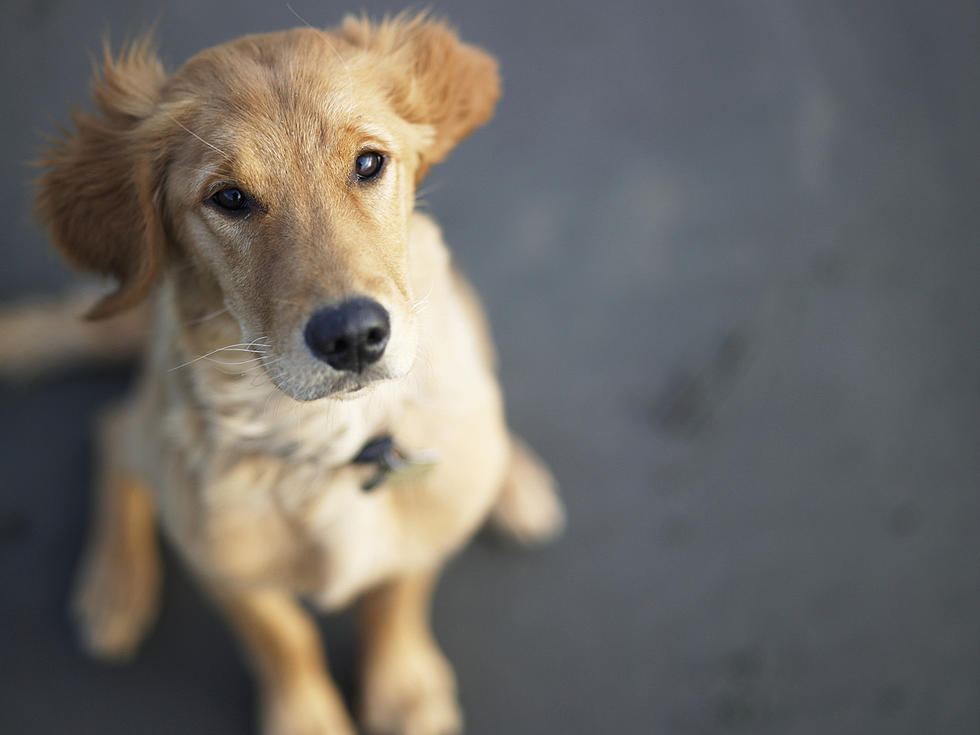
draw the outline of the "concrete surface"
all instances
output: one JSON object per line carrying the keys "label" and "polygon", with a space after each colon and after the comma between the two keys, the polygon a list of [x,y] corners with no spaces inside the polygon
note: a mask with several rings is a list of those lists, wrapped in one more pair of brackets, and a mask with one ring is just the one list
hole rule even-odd
{"label": "concrete surface", "polygon": [[[980,139],[980,6],[970,2],[502,2],[482,4],[433,2],[472,39],[499,54],[507,88],[495,121],[463,145],[426,183],[428,205],[489,303],[513,422],[550,459],[562,481],[572,524],[561,544],[539,553],[519,553],[482,538],[451,566],[436,601],[435,627],[459,674],[469,733],[860,733],[970,735],[980,732],[980,223],[977,150]],[[137,660],[125,668],[104,668],[82,657],[63,612],[87,505],[91,417],[130,379],[127,370],[91,370],[27,386],[0,385],[0,729],[5,735],[253,732],[253,691],[229,635],[170,556],[162,618]],[[0,169],[3,257],[0,296],[10,301],[69,281],[30,218],[29,169],[41,132],[65,121],[68,105],[85,103],[89,55],[108,26],[116,39],[155,20],[171,67],[202,47],[244,33],[298,24],[285,3],[15,2],[3,8]],[[349,695],[355,671],[349,618],[325,620],[333,668]],[[349,7],[299,0],[291,8],[315,25],[333,25]]]}

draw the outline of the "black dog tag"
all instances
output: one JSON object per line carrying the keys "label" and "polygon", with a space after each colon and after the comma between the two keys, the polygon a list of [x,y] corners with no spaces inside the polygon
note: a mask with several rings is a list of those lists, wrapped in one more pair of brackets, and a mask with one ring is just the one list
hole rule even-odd
{"label": "black dog tag", "polygon": [[361,486],[366,493],[375,489],[389,479],[396,480],[410,480],[421,476],[435,464],[435,458],[429,453],[420,452],[410,456],[396,446],[392,436],[388,435],[368,442],[354,458],[352,462],[356,464],[374,464],[378,470]]}

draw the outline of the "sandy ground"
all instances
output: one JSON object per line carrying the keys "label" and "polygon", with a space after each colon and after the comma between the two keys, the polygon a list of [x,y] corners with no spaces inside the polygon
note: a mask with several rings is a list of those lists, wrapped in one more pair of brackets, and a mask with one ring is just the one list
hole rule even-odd
{"label": "sandy ground", "polygon": [[[450,567],[437,598],[434,627],[458,671],[470,735],[641,733],[852,733],[974,735],[980,731],[980,263],[977,148],[980,126],[980,8],[969,2],[674,3],[489,2],[485,6],[433,2],[473,40],[498,53],[507,85],[498,116],[429,177],[425,200],[485,298],[494,323],[513,423],[549,458],[562,482],[572,525],[558,546],[526,554],[481,538]],[[128,369],[85,371],[27,385],[0,385],[0,729],[6,735],[253,732],[253,690],[232,640],[171,554],[161,620],[136,661],[124,668],[100,667],[80,654],[64,612],[87,506],[91,417],[125,389]],[[13,1],[4,8],[0,179],[3,255],[0,296],[11,301],[70,281],[30,218],[29,168],[42,132],[66,121],[68,105],[85,103],[89,56],[108,26],[116,39],[157,19],[162,51],[172,67],[203,46],[239,35],[299,24],[285,3],[242,0],[233,4]],[[355,675],[350,619],[324,620],[334,672],[350,696]],[[348,7],[297,0],[291,6],[314,25],[332,25]]]}

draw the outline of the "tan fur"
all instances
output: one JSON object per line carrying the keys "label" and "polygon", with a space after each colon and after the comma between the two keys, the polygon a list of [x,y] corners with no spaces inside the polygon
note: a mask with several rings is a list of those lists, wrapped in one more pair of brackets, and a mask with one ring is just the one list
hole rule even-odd
{"label": "tan fur", "polygon": [[107,362],[132,360],[149,334],[149,311],[144,303],[108,319],[79,321],[91,308],[96,295],[92,288],[84,288],[59,298],[35,300],[0,310],[0,344],[5,347],[0,363],[0,377],[18,380],[30,380],[78,363]]}
{"label": "tan fur", "polygon": [[[507,429],[482,313],[468,285],[454,270],[436,224],[414,210],[414,185],[462,138],[489,118],[500,89],[495,62],[485,52],[462,43],[443,23],[401,15],[377,25],[350,18],[337,33],[305,29],[248,37],[205,51],[167,78],[144,41],[107,63],[96,86],[97,114],[75,116],[76,130],[48,155],[37,203],[58,247],[75,266],[116,277],[120,289],[94,308],[94,318],[119,313],[151,293],[152,327],[141,385],[128,405],[107,423],[97,517],[76,596],[83,636],[95,652],[116,657],[132,652],[152,617],[158,579],[153,514],[238,633],[258,674],[266,735],[349,734],[354,730],[327,673],[314,627],[296,596],[333,610],[363,596],[363,720],[372,731],[427,735],[457,732],[461,723],[452,672],[427,627],[429,601],[439,568],[492,513],[497,524],[527,542],[550,537],[562,526],[562,512],[548,471]],[[391,336],[383,358],[360,375],[341,374],[313,357],[301,338],[304,323],[316,309],[354,295],[373,297],[391,314]],[[366,441],[389,432],[406,450],[434,452],[440,460],[427,475],[407,483],[388,482],[369,494],[360,487],[373,470],[349,462]],[[230,218],[208,203],[215,188],[232,184],[262,204],[245,219]],[[364,150],[380,150],[388,158],[382,177],[366,186],[352,177],[354,158]]]}

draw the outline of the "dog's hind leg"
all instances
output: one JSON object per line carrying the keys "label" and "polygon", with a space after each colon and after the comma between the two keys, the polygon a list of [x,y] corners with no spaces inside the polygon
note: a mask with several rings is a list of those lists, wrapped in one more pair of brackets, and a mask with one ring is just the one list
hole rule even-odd
{"label": "dog's hind leg", "polygon": [[257,675],[262,709],[262,735],[354,735],[355,731],[340,695],[328,674],[318,630],[310,614],[286,592],[268,588],[255,589],[227,588],[207,585],[208,590],[236,631]]}
{"label": "dog's hind leg", "polygon": [[524,441],[512,434],[510,463],[498,498],[489,519],[491,527],[521,543],[530,545],[547,542],[560,534],[565,524],[565,514],[563,505],[557,493],[554,478],[543,462]]}
{"label": "dog's hind leg", "polygon": [[362,693],[361,719],[367,732],[400,735],[454,735],[461,731],[462,720],[456,697],[455,674],[436,643],[429,625],[429,608],[436,577],[435,572],[422,572],[404,576],[382,584],[364,595],[358,608],[363,640]]}
{"label": "dog's hind leg", "polygon": [[88,542],[77,577],[72,604],[84,645],[95,656],[110,659],[123,659],[132,654],[155,617],[160,588],[160,561],[155,525],[155,510],[150,491],[142,480],[128,469],[123,455],[125,444],[125,413],[117,409],[106,414],[100,424],[98,437],[101,463]]}

